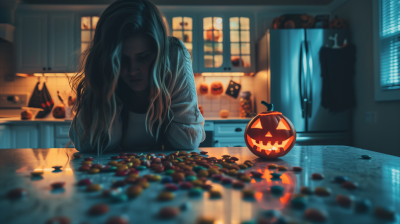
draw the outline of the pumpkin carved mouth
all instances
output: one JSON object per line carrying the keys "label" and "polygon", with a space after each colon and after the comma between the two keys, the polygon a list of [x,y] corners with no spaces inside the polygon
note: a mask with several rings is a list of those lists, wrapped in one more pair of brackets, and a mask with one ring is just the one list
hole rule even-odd
{"label": "pumpkin carved mouth", "polygon": [[250,145],[252,148],[254,145],[258,147],[257,148],[256,150],[260,152],[261,152],[263,149],[268,156],[272,151],[275,151],[275,153],[279,153],[281,149],[285,151],[291,144],[293,142],[294,136],[292,136],[289,138],[285,140],[280,144],[277,142],[275,142],[272,146],[271,141],[268,141],[266,145],[262,142],[264,141],[260,141],[260,143],[257,143],[257,141],[253,139],[248,135],[247,134],[247,138]]}

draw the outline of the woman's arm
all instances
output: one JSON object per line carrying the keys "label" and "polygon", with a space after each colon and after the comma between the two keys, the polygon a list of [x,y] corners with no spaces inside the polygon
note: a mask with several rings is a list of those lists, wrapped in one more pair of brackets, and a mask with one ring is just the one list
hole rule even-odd
{"label": "woman's arm", "polygon": [[[172,67],[176,67],[177,75],[177,79],[171,95],[171,107],[174,117],[168,129],[167,135],[167,139],[169,143],[173,148],[190,150],[198,148],[199,144],[205,140],[204,119],[198,108],[197,96],[191,62],[190,55],[184,44],[180,41],[176,39],[175,41],[179,41],[179,44],[183,51],[178,51],[176,45],[171,51],[170,57]],[[178,57],[182,58],[180,61]]]}
{"label": "woman's arm", "polygon": [[[81,117],[76,117],[76,116],[72,119],[75,121],[76,119],[76,124],[78,129],[78,133],[77,134],[72,124],[71,125],[69,131],[69,137],[73,144],[76,149],[77,150],[81,152],[87,152],[91,151],[94,152],[98,150],[96,149],[90,145],[90,143],[89,138],[85,139],[85,141],[81,143],[80,140],[81,135],[82,137],[83,131],[83,127],[81,121]],[[122,135],[122,120],[120,114],[123,106],[122,102],[121,102],[117,100],[117,108],[116,117],[113,123],[111,133],[111,141],[106,140],[107,145],[104,151],[109,151],[115,148],[119,147]]]}

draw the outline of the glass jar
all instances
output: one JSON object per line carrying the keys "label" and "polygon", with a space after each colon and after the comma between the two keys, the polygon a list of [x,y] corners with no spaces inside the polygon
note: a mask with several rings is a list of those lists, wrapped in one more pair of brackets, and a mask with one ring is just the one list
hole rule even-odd
{"label": "glass jar", "polygon": [[240,98],[239,113],[239,117],[244,118],[248,117],[252,117],[252,103],[250,97],[251,97],[251,93],[248,91],[244,91],[239,94]]}

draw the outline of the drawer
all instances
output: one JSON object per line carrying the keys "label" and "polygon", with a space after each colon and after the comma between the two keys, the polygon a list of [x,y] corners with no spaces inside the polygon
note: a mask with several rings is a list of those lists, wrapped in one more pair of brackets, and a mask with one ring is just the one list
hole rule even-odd
{"label": "drawer", "polygon": [[71,125],[55,125],[55,134],[56,138],[68,138],[68,134],[70,126]]}
{"label": "drawer", "polygon": [[244,140],[244,136],[243,138],[233,137],[235,138],[229,137],[217,137],[215,138],[214,139],[214,147],[247,147],[245,142]]}
{"label": "drawer", "polygon": [[[55,148],[65,148],[68,143],[71,140],[68,138],[56,138],[55,141]],[[74,148],[74,146],[72,142],[71,142],[69,146],[67,147],[70,148]]]}
{"label": "drawer", "polygon": [[204,130],[207,131],[214,131],[214,122],[212,121],[205,121],[204,126]]}
{"label": "drawer", "polygon": [[248,123],[217,123],[214,125],[215,129],[214,135],[216,136],[227,137],[243,137],[244,136],[244,132]]}

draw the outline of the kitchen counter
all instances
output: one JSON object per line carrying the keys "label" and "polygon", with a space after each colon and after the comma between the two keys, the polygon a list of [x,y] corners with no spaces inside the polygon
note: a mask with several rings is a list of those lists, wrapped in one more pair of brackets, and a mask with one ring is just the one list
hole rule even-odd
{"label": "kitchen counter", "polygon": [[[265,210],[274,209],[288,220],[304,221],[303,214],[305,210],[296,210],[290,207],[290,200],[299,190],[301,186],[307,186],[313,189],[319,186],[330,188],[333,193],[327,197],[320,197],[313,195],[307,197],[307,208],[315,208],[325,211],[328,216],[326,223],[334,224],[357,223],[400,223],[397,213],[394,221],[384,221],[374,216],[372,209],[378,206],[388,206],[395,211],[400,211],[400,158],[388,155],[347,146],[295,146],[287,155],[277,160],[269,161],[260,159],[251,153],[246,147],[199,148],[208,152],[208,157],[220,157],[227,154],[239,158],[238,164],[250,159],[254,163],[254,167],[245,169],[246,174],[254,169],[265,174],[261,179],[254,179],[246,186],[256,190],[255,200],[242,199],[240,190],[220,185],[216,182],[211,182],[213,189],[222,192],[222,199],[210,199],[206,190],[200,198],[189,198],[185,190],[174,191],[175,199],[169,202],[160,202],[155,199],[163,188],[163,184],[151,181],[149,189],[144,189],[141,195],[127,202],[116,203],[100,196],[101,192],[91,193],[86,192],[80,187],[76,186],[77,181],[84,178],[91,178],[93,182],[102,184],[103,189],[108,189],[113,180],[123,180],[125,177],[116,177],[113,173],[89,174],[77,171],[84,158],[72,159],[76,149],[0,149],[0,190],[3,198],[0,202],[0,220],[7,224],[16,223],[42,223],[54,216],[68,216],[73,223],[104,223],[104,220],[113,215],[123,215],[129,218],[132,223],[195,223],[196,218],[203,215],[214,218],[217,224],[229,224],[258,219]],[[356,213],[352,207],[346,208],[341,207],[334,201],[337,194],[349,195],[356,199],[367,199],[371,201],[372,208],[364,213]],[[156,215],[160,208],[167,206],[179,206],[189,201],[188,209],[169,221],[160,220]],[[108,203],[111,211],[101,216],[89,216],[87,212],[90,206],[96,203]],[[332,180],[339,175],[348,177],[350,181],[360,184],[357,190],[346,190]],[[22,199],[12,200],[4,197],[9,190],[20,186],[28,190],[29,194]],[[107,164],[114,153],[104,154],[98,158],[95,153],[82,153],[84,157],[91,156],[95,158],[93,164]],[[280,196],[271,196],[270,187],[274,185],[284,186],[284,193]],[[57,181],[66,181],[65,189],[52,191],[50,184]],[[268,163],[287,166],[289,171],[267,170]],[[44,169],[43,178],[33,178],[29,173],[35,169]],[[268,173],[277,172],[282,174],[280,180],[271,180]],[[324,180],[311,180],[311,173],[319,173],[324,176]],[[63,172],[54,172],[51,167],[55,165],[63,166]],[[304,169],[300,172],[292,172],[292,166],[299,166]],[[359,157],[365,153],[372,157],[369,161]],[[140,171],[141,176],[147,174],[149,170]]]}

